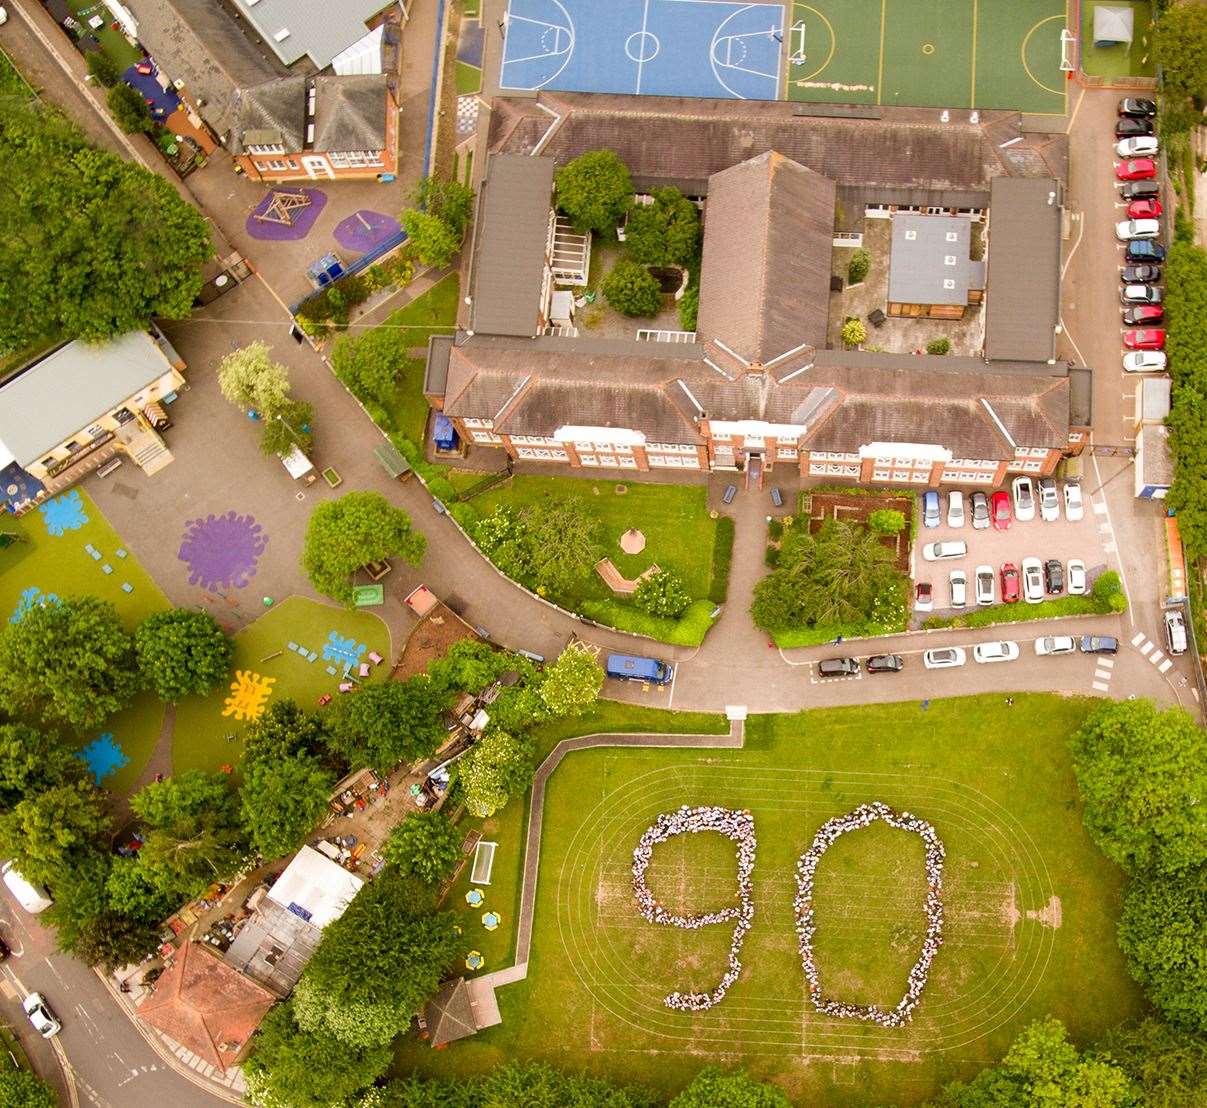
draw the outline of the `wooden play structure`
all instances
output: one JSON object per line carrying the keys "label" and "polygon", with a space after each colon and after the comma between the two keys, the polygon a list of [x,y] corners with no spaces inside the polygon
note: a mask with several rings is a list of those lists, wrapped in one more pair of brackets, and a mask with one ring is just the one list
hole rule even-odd
{"label": "wooden play structure", "polygon": [[308,193],[285,190],[272,190],[268,203],[263,212],[254,214],[257,220],[289,226],[293,225],[294,213],[311,205],[313,199]]}

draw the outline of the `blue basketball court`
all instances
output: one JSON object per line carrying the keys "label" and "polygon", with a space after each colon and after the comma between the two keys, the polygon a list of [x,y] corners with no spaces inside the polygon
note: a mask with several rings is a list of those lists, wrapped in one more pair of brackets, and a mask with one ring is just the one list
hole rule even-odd
{"label": "blue basketball court", "polygon": [[731,2],[727,0],[511,0],[504,22],[504,46],[499,83],[502,89],[568,91],[765,100],[781,99],[781,74],[783,70],[784,7],[780,4]]}

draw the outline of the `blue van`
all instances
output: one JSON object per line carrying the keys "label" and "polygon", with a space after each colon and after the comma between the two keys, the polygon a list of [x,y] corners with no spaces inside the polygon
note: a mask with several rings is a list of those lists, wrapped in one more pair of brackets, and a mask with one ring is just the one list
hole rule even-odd
{"label": "blue van", "polygon": [[669,684],[675,675],[673,666],[653,658],[620,654],[608,654],[606,662],[606,676],[618,679],[648,682],[659,684]]}

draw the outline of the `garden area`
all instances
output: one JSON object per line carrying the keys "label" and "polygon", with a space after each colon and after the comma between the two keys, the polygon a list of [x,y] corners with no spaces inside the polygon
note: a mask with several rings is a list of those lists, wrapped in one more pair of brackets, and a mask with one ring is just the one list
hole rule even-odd
{"label": "garden area", "polygon": [[[1112,80],[1131,77],[1155,77],[1157,64],[1155,45],[1155,29],[1154,6],[1152,0],[1110,0],[1109,4],[1102,0],[1080,0],[1081,13],[1080,67],[1087,75]],[[1131,10],[1133,40],[1129,43],[1095,43],[1095,11],[1101,7]]]}

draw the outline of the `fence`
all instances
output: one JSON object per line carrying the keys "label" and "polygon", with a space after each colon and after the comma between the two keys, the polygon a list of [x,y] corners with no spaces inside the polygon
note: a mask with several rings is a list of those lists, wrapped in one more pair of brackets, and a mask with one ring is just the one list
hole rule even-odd
{"label": "fence", "polygon": [[[406,242],[408,237],[405,230],[400,230],[352,262],[346,265],[340,279],[359,273]],[[314,290],[290,306],[291,314],[296,316],[305,304],[326,292],[332,285]]]}

